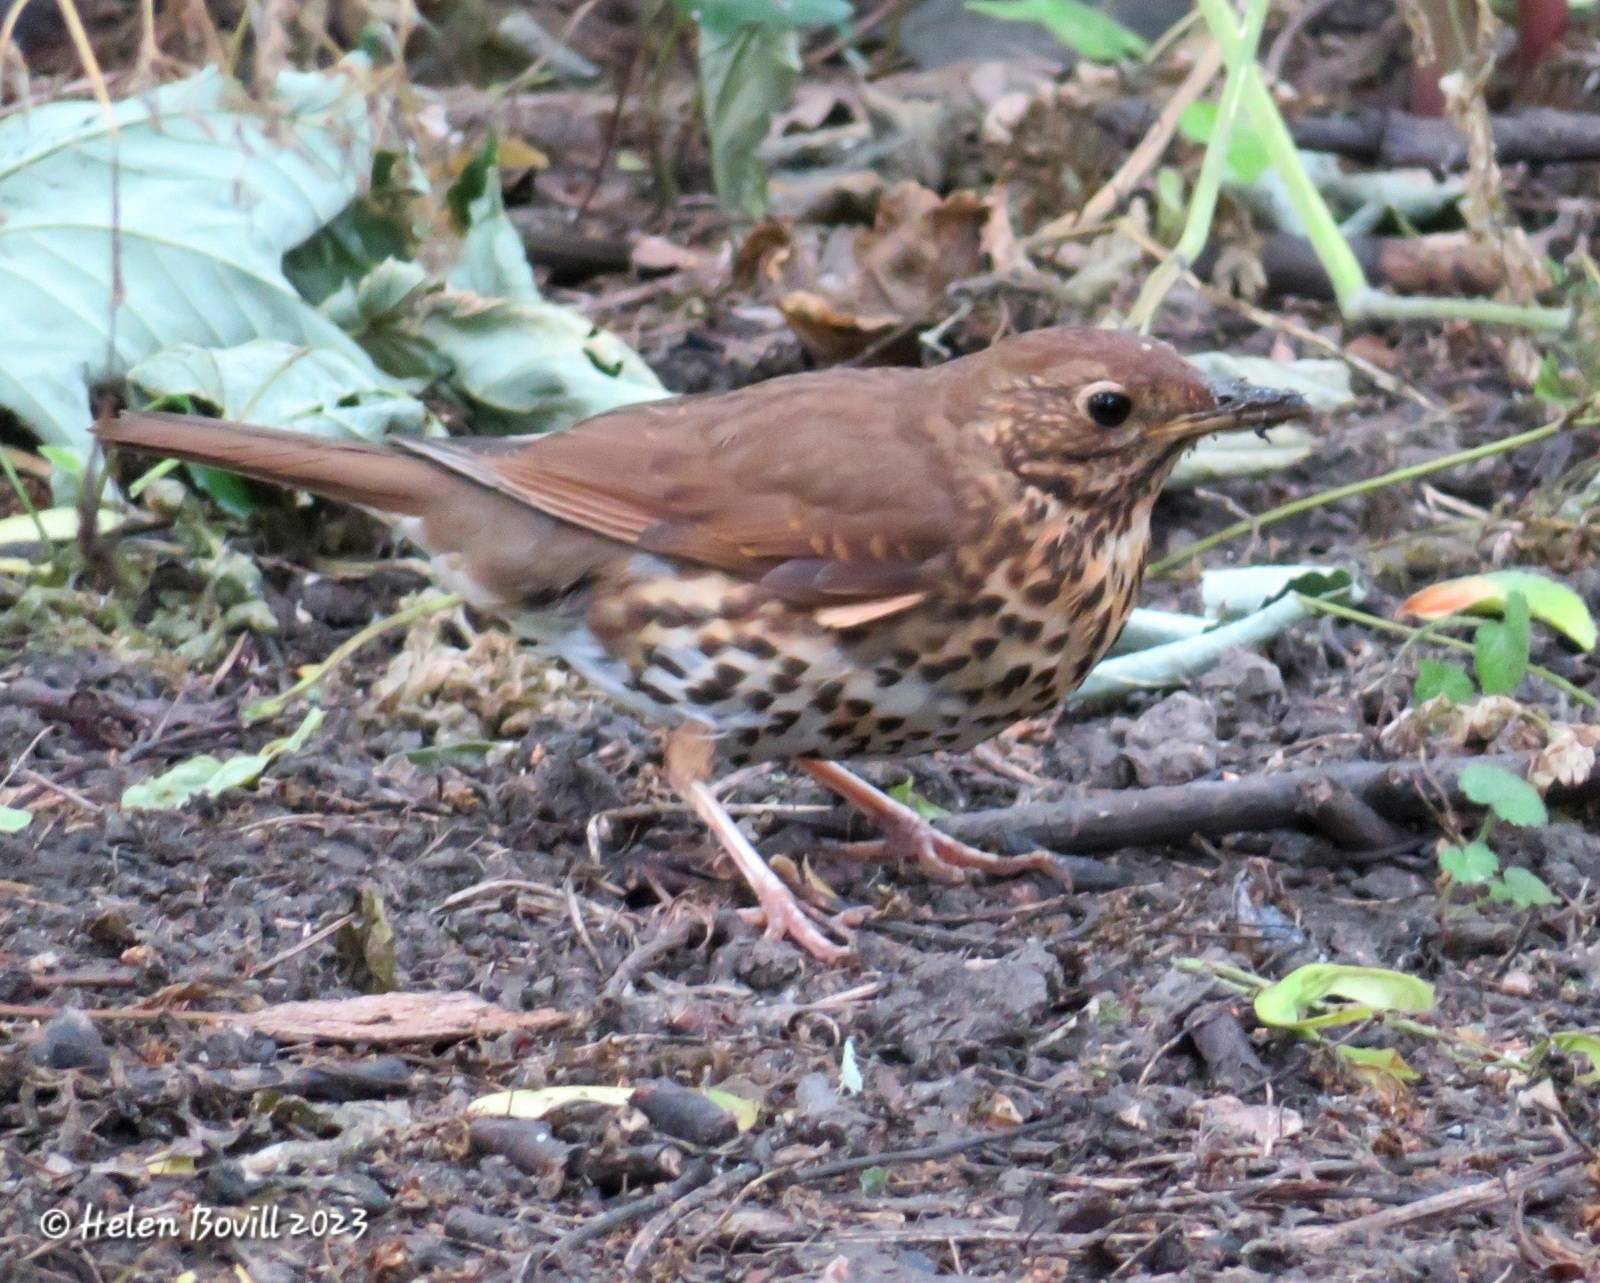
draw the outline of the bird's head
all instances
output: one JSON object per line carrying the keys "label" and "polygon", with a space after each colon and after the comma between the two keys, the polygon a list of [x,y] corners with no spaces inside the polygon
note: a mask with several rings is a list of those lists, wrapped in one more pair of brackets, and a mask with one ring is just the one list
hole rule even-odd
{"label": "bird's head", "polygon": [[998,343],[981,355],[991,366],[990,377],[980,380],[988,403],[984,414],[1005,462],[1021,479],[1072,505],[1094,505],[1115,494],[1137,502],[1152,501],[1180,456],[1203,437],[1223,430],[1266,427],[1310,416],[1309,405],[1297,394],[1241,384],[1221,386],[1210,383],[1169,345],[1130,333],[1098,329],[1060,327],[1035,331]]}

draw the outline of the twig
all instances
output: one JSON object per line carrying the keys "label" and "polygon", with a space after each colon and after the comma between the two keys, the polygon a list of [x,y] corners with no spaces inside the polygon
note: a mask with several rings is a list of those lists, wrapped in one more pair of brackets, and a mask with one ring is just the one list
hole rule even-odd
{"label": "twig", "polygon": [[1223,65],[1222,48],[1213,41],[1207,43],[1188,75],[1164,106],[1149,130],[1108,181],[1095,192],[1079,211],[1061,215],[1038,229],[1023,241],[1025,248],[1093,227],[1111,214],[1135,189],[1161,157],[1177,131],[1181,116],[1205,91]]}
{"label": "twig", "polygon": [[1397,1207],[1387,1208],[1334,1225],[1310,1227],[1267,1240],[1272,1246],[1303,1250],[1316,1250],[1334,1247],[1353,1238],[1387,1233],[1435,1216],[1456,1215],[1485,1210],[1517,1196],[1541,1179],[1582,1162],[1586,1157],[1582,1150],[1574,1149],[1533,1164],[1519,1172],[1499,1176],[1435,1194]]}
{"label": "twig", "polygon": [[642,1227],[625,1253],[623,1267],[628,1276],[636,1276],[644,1272],[650,1255],[666,1232],[687,1215],[732,1188],[747,1181],[759,1173],[759,1165],[745,1162],[695,1190],[677,1199]]}
{"label": "twig", "polygon": [[284,962],[308,950],[341,930],[356,920],[356,915],[348,912],[302,940],[287,948],[247,972],[246,979],[253,979],[269,973]]}
{"label": "twig", "polygon": [[1177,552],[1153,563],[1147,569],[1147,575],[1156,576],[1172,571],[1222,543],[1260,528],[1343,499],[1404,483],[1533,444],[1554,436],[1571,425],[1576,411],[1570,411],[1553,423],[1477,447],[1345,485],[1318,492],[1259,514],[1253,520],[1238,522],[1188,545]]}
{"label": "twig", "polygon": [[560,1258],[574,1247],[601,1237],[670,1206],[712,1179],[713,1167],[707,1160],[700,1159],[692,1162],[678,1178],[656,1192],[632,1199],[586,1221],[570,1231],[547,1249],[541,1263]]}
{"label": "twig", "polygon": [[[1101,793],[1058,803],[1021,805],[942,818],[933,822],[939,829],[967,843],[988,844],[1016,838],[1059,850],[1094,851],[1186,841],[1194,834],[1216,837],[1232,833],[1298,826],[1304,819],[1302,790],[1326,780],[1344,788],[1389,820],[1430,814],[1421,787],[1440,788],[1451,803],[1462,801],[1458,780],[1461,770],[1475,761],[1525,775],[1533,754],[1512,753],[1448,758],[1424,762],[1359,762],[1218,781]],[[1552,786],[1554,796],[1594,793],[1600,786],[1599,768],[1580,786]]]}

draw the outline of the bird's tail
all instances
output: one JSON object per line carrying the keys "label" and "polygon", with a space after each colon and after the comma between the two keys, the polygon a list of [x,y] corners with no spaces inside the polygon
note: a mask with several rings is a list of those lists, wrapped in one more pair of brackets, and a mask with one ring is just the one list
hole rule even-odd
{"label": "bird's tail", "polygon": [[308,490],[320,496],[395,515],[419,516],[438,494],[443,470],[429,460],[374,444],[344,440],[330,440],[299,433],[201,417],[151,412],[130,412],[96,426],[96,435],[104,445],[124,446],[218,468],[272,484]]}

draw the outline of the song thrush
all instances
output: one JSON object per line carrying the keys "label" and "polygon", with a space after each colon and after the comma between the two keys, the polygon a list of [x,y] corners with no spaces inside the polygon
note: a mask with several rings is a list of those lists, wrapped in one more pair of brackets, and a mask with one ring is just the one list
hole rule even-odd
{"label": "song thrush", "polygon": [[932,369],[838,369],[786,377],[728,394],[685,397],[611,411],[558,434],[517,438],[395,439],[386,447],[189,417],[131,413],[98,428],[100,439],[311,491],[373,510],[432,555],[440,578],[645,719],[675,727],[666,757],[673,782],[716,834],[756,893],[770,935],[788,935],[823,960],[848,952],[828,938],[750,845],[706,785],[714,746],[733,764],[788,758],[880,820],[889,839],[882,845],[945,877],[1039,866],[1038,857],[997,857],[961,845],[829,759],[965,750],[1020,719],[1046,712],[1076,687],[1117,637],[1133,603],[1148,546],[1151,507],[1178,457],[1200,437],[1223,428],[1268,425],[1307,414],[1298,396],[1254,388],[1213,389],[1168,345],[1111,330],[1059,328],[1031,332]]}

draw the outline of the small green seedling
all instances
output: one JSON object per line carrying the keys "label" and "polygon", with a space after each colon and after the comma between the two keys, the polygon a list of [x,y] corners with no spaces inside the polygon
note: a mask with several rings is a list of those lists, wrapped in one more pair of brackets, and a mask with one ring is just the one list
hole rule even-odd
{"label": "small green seedling", "polygon": [[1478,888],[1492,902],[1511,903],[1523,908],[1553,905],[1560,901],[1540,877],[1524,868],[1514,866],[1502,869],[1501,862],[1488,840],[1499,822],[1508,823],[1518,827],[1538,827],[1548,823],[1548,811],[1538,791],[1525,780],[1501,768],[1476,761],[1461,770],[1460,787],[1469,800],[1489,808],[1477,838],[1460,845],[1445,845],[1439,851],[1440,868],[1454,884]]}
{"label": "small green seedling", "polygon": [[19,832],[30,824],[32,819],[31,813],[22,809],[0,805],[0,835],[14,834]]}
{"label": "small green seedling", "polygon": [[[1292,1032],[1311,1042],[1326,1043],[1322,1030],[1374,1019],[1380,1022],[1431,1012],[1435,1004],[1434,990],[1427,982],[1408,974],[1387,969],[1320,963],[1301,966],[1257,995],[1253,1004],[1258,1019],[1266,1026]],[[1366,1085],[1382,1090],[1400,1090],[1419,1075],[1394,1048],[1363,1048],[1336,1041],[1332,1049],[1349,1072]]]}

